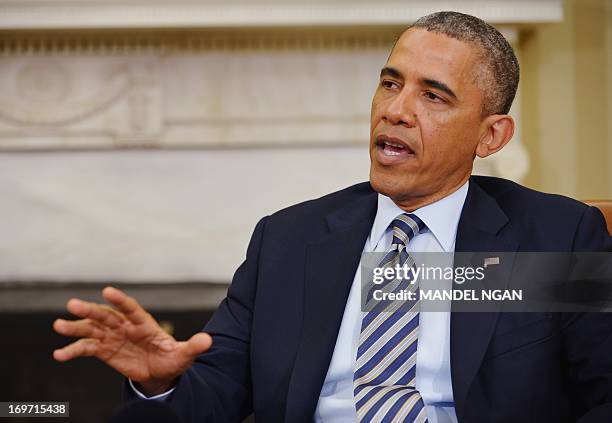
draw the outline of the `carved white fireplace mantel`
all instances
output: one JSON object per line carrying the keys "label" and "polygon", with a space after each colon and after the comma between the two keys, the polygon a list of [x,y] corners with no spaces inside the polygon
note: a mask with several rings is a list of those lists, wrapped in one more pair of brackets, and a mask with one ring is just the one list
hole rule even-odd
{"label": "carved white fireplace mantel", "polygon": [[[352,1],[209,0],[205,1],[0,0],[0,153],[0,187],[4,216],[0,221],[0,282],[29,280],[171,282],[176,280],[226,282],[241,259],[255,220],[282,207],[368,178],[369,107],[380,69],[398,30],[418,17],[436,10],[453,9],[475,14],[497,25],[512,43],[517,44],[519,24],[559,21],[562,17],[562,0]],[[477,163],[477,172],[522,179],[530,163],[521,142],[519,100],[512,111],[518,123],[514,141],[501,153]],[[247,210],[235,207],[237,194],[247,201]]]}

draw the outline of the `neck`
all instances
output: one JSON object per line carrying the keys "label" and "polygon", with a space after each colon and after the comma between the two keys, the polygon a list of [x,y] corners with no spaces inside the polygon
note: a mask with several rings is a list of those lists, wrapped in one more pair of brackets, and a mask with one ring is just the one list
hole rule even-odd
{"label": "neck", "polygon": [[414,197],[409,197],[405,196],[399,197],[390,197],[398,207],[407,212],[411,212],[440,200],[450,195],[459,189],[469,179],[470,175],[469,174],[457,183],[443,189],[437,191],[433,194],[424,196]]}

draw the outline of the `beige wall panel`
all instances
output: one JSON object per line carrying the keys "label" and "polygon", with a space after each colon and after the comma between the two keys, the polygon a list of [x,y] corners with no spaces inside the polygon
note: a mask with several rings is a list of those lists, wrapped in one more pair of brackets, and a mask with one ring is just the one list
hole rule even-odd
{"label": "beige wall panel", "polygon": [[606,42],[606,36],[610,39],[610,11],[610,2],[603,0],[568,0],[565,4],[565,17],[562,22],[537,26],[523,32],[521,46],[522,58],[522,78],[524,122],[524,142],[532,160],[530,171],[525,181],[528,185],[540,190],[564,194],[581,199],[610,197],[612,177],[608,169],[612,160],[610,133],[610,79],[611,70],[609,57],[610,41]]}
{"label": "beige wall panel", "polygon": [[607,137],[608,145],[608,162],[607,166],[608,170],[608,187],[607,198],[612,198],[612,172],[610,168],[612,164],[612,1],[608,1],[605,8],[606,22],[606,73],[607,95],[607,118],[606,118],[608,125],[607,129],[608,131]]}
{"label": "beige wall panel", "polygon": [[607,120],[606,63],[605,46],[606,30],[605,26],[606,16],[605,0],[583,0],[573,3],[575,18],[575,87],[576,97],[575,112],[576,120],[575,145],[577,174],[577,192],[580,198],[601,198],[608,193],[608,141],[607,136],[608,124]]}
{"label": "beige wall panel", "polygon": [[572,47],[572,28],[573,16],[569,13],[565,13],[565,20],[561,23],[543,26],[529,32],[523,37],[522,48],[523,53],[522,76],[524,127],[524,141],[532,160],[532,165],[526,183],[534,188],[572,196],[576,194],[576,170],[574,146],[575,121],[572,117],[575,109],[574,87],[574,61]]}

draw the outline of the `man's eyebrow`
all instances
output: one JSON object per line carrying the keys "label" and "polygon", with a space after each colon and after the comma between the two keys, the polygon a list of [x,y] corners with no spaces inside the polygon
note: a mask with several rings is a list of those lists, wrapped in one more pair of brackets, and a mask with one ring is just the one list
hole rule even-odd
{"label": "man's eyebrow", "polygon": [[447,94],[455,99],[457,99],[457,97],[453,91],[445,84],[442,82],[436,80],[430,79],[423,79],[422,82],[426,85],[433,88],[437,89]]}
{"label": "man's eyebrow", "polygon": [[[456,100],[457,98],[456,94],[444,83],[434,79],[424,78],[420,80],[423,84],[432,88],[437,89],[447,94]],[[386,76],[398,79],[403,79],[403,76],[401,72],[395,68],[388,66],[386,66],[381,69],[380,76],[381,78]]]}
{"label": "man's eyebrow", "polygon": [[380,77],[387,76],[392,77],[398,79],[402,79],[403,77],[401,73],[396,68],[386,66],[382,68],[380,73]]}

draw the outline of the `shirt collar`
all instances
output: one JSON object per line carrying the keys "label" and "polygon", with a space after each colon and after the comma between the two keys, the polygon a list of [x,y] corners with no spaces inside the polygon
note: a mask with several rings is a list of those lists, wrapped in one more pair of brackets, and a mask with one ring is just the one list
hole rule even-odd
{"label": "shirt collar", "polygon": [[[422,207],[412,212],[422,220],[437,240],[445,252],[451,252],[454,248],[455,241],[458,223],[460,216],[467,194],[469,183],[467,181],[461,187],[449,195],[435,202]],[[378,206],[376,215],[370,236],[370,243],[371,251],[378,244],[393,220],[400,214],[406,212],[400,208],[388,197],[378,193]]]}

